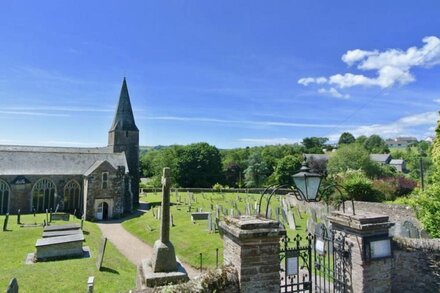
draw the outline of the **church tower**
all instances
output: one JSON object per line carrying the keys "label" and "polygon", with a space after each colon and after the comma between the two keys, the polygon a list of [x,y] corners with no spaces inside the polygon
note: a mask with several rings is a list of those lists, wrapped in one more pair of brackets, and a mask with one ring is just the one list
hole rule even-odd
{"label": "church tower", "polygon": [[139,131],[135,123],[134,117],[129,96],[126,80],[124,76],[124,78],[118,104],[112,125],[109,131],[109,136],[108,145],[114,153],[125,152],[126,157],[129,170],[129,174],[131,178],[131,189],[133,193],[133,203],[137,204],[139,201],[139,182],[140,178],[139,169]]}

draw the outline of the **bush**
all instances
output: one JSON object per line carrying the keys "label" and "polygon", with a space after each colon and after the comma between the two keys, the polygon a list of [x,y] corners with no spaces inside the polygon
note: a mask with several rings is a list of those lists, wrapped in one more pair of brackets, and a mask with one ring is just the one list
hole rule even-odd
{"label": "bush", "polygon": [[224,188],[220,183],[217,183],[212,186],[213,191],[217,192],[221,192]]}
{"label": "bush", "polygon": [[418,217],[425,229],[432,237],[436,238],[440,238],[440,183],[434,183],[424,190],[426,191],[417,190],[414,194],[414,196],[410,202],[415,209]]}
{"label": "bush", "polygon": [[349,170],[337,176],[341,176],[341,184],[347,193],[348,198],[360,201],[381,201],[384,199],[384,195],[379,191],[373,188],[373,184],[371,180],[366,177],[365,173],[359,170]]}
{"label": "bush", "polygon": [[394,182],[386,180],[374,180],[373,183],[373,188],[380,193],[383,194],[385,200],[393,201],[396,197],[396,190],[397,190],[395,185]]}

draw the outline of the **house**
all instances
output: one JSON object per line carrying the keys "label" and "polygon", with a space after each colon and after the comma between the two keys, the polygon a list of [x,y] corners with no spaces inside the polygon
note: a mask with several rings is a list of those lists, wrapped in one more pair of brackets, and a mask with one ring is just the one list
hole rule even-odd
{"label": "house", "polygon": [[401,172],[405,172],[406,170],[405,161],[402,159],[392,159],[389,164],[392,167],[396,169],[396,171]]}
{"label": "house", "polygon": [[397,137],[393,139],[387,139],[385,142],[389,148],[405,148],[412,144],[417,142],[417,139],[414,137]]}
{"label": "house", "polygon": [[392,159],[390,154],[370,154],[369,156],[371,160],[382,165],[385,165],[390,163],[391,159]]}

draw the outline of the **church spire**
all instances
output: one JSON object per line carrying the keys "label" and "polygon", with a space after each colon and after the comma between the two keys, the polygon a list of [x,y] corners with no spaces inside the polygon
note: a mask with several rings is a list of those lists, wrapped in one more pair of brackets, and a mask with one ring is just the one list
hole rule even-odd
{"label": "church spire", "polygon": [[119,99],[118,105],[112,125],[110,131],[120,130],[127,131],[139,131],[135,123],[132,109],[129,96],[128,89],[125,77],[124,78]]}

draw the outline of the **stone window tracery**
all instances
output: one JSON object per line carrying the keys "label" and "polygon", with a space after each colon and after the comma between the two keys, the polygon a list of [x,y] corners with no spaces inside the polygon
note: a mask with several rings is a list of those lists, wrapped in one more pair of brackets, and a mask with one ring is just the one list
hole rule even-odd
{"label": "stone window tracery", "polygon": [[64,210],[67,211],[80,210],[82,198],[81,197],[81,188],[79,184],[79,183],[74,180],[71,180],[65,185],[64,190]]}
{"label": "stone window tracery", "polygon": [[49,179],[42,178],[38,180],[34,185],[32,189],[32,207],[38,212],[43,212],[47,209],[55,210],[56,203],[55,201],[56,187],[54,183]]}
{"label": "stone window tracery", "polygon": [[0,179],[0,214],[4,214],[8,213],[9,209],[9,203],[10,189],[8,184],[4,181]]}

